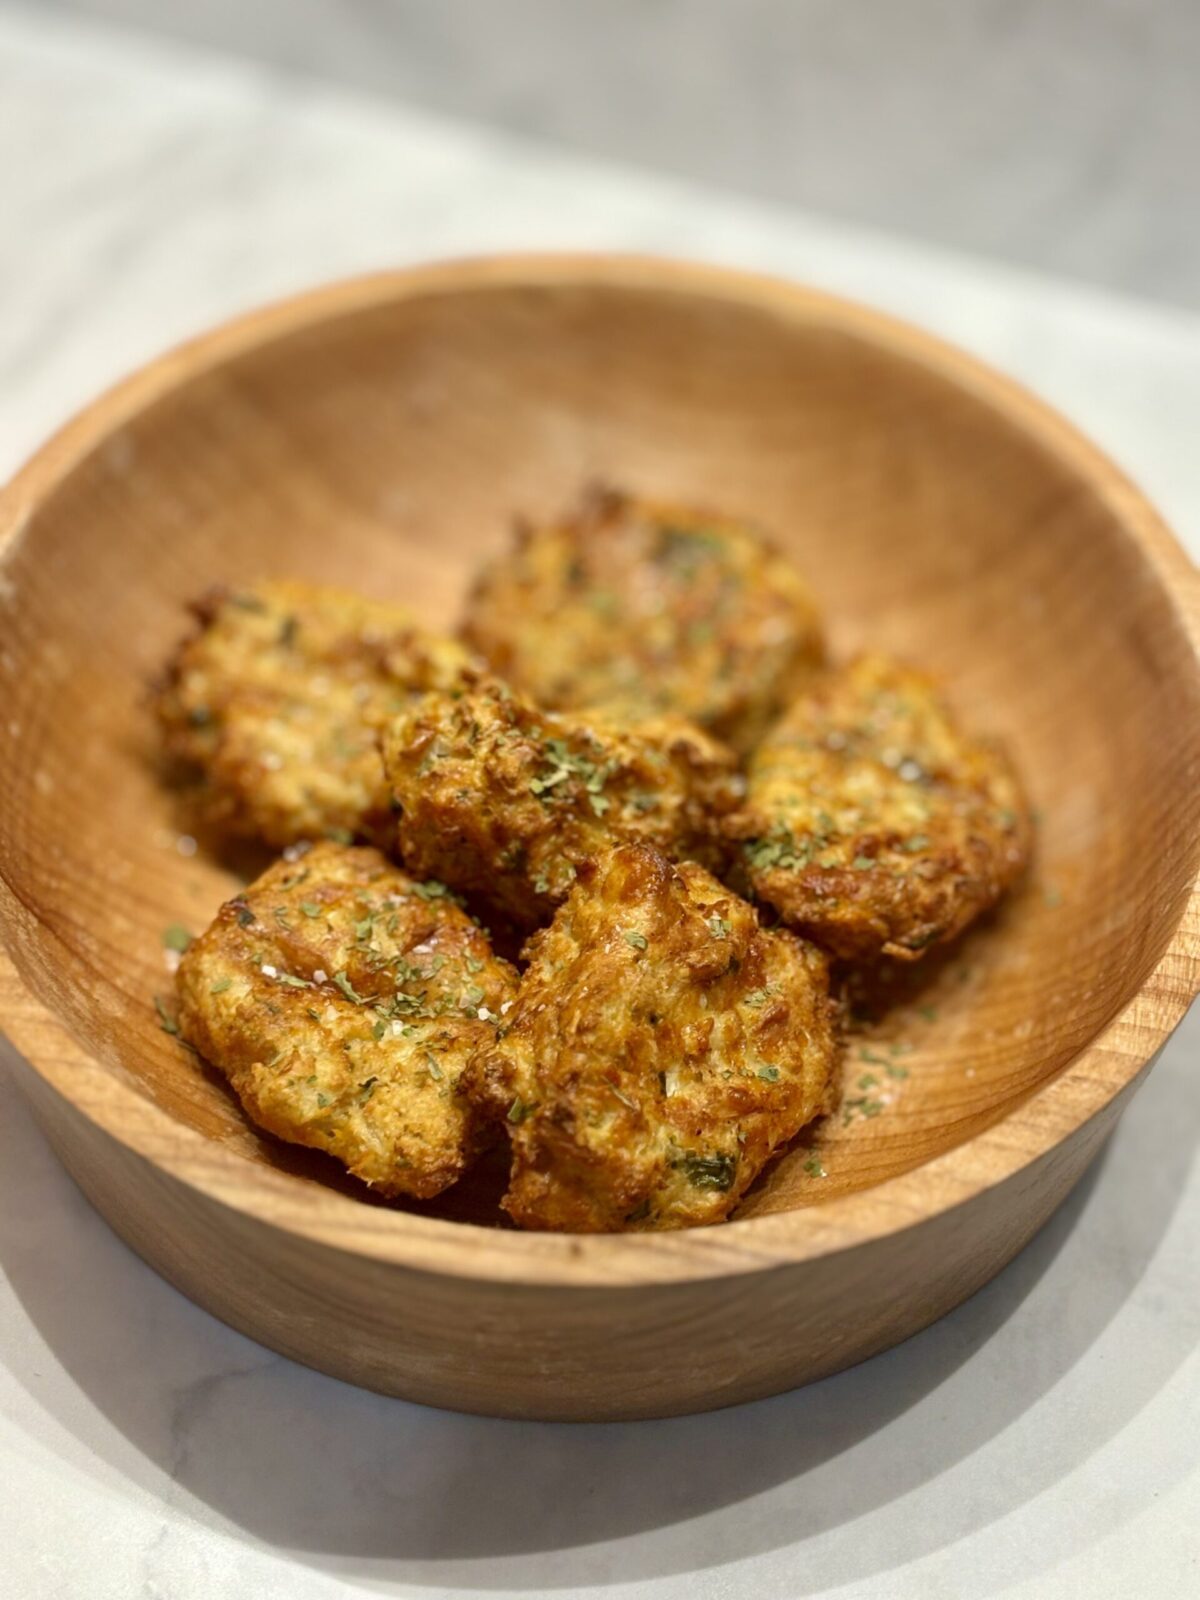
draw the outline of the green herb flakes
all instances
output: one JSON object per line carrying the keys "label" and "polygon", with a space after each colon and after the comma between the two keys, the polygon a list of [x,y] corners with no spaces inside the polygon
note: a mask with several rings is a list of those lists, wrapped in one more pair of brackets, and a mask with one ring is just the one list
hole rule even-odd
{"label": "green herb flakes", "polygon": [[218,980],[209,987],[209,994],[213,996],[219,995],[225,992],[232,986],[233,980],[231,977],[225,977]]}
{"label": "green herb flakes", "polygon": [[644,951],[648,948],[648,941],[645,935],[635,929],[622,929],[622,935],[628,945],[635,950]]}
{"label": "green herb flakes", "polygon": [[160,996],[154,996],[154,1005],[162,1031],[176,1038],[180,1035],[180,1030],[177,1022],[167,1010],[164,1002]]}
{"label": "green herb flakes", "polygon": [[193,937],[185,928],[178,924],[172,924],[165,929],[162,935],[162,943],[165,948],[181,954],[187,950],[193,941]]}
{"label": "green herb flakes", "polygon": [[780,1073],[779,1068],[773,1065],[766,1064],[759,1067],[757,1071],[757,1077],[765,1081],[773,1083],[778,1081],[780,1077]]}
{"label": "green herb flakes", "polygon": [[343,969],[333,975],[333,982],[346,998],[353,1003],[360,1005],[367,1003],[365,999],[355,991],[347,975],[347,970]]}
{"label": "green herb flakes", "polygon": [[765,838],[746,841],[742,849],[750,866],[756,871],[783,870],[795,870],[810,863],[813,853],[813,841],[806,839],[797,842],[787,827],[780,825]]}
{"label": "green herb flakes", "polygon": [[413,885],[413,892],[421,898],[427,901],[444,898],[455,899],[453,892],[443,883],[432,879],[422,883]]}
{"label": "green herb flakes", "polygon": [[721,1153],[709,1155],[685,1154],[671,1163],[673,1167],[682,1171],[695,1188],[725,1192],[732,1187],[736,1179],[738,1162],[736,1156]]}
{"label": "green herb flakes", "polygon": [[885,1108],[885,1104],[882,1100],[866,1095],[861,1095],[847,1099],[843,1102],[842,1113],[843,1126],[849,1126],[858,1115],[869,1120],[880,1114]]}
{"label": "green herb flakes", "polygon": [[544,740],[541,770],[529,781],[530,792],[548,803],[559,798],[555,792],[560,786],[573,780],[582,787],[594,814],[601,817],[611,803],[602,793],[605,782],[615,769],[615,762],[598,763],[575,751],[562,739],[552,738]]}
{"label": "green herb flakes", "polygon": [[766,1004],[775,991],[773,986],[769,985],[747,992],[742,998],[742,1003],[753,1008],[761,1008]]}

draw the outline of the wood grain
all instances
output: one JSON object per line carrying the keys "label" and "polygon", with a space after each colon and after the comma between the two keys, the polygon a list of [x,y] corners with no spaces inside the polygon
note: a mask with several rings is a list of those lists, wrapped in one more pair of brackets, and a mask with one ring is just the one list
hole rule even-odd
{"label": "wood grain", "polygon": [[[163,358],[90,407],[24,468],[0,501],[0,1023],[29,1064],[20,1073],[63,1160],[116,1229],[187,1294],[267,1344],[347,1379],[442,1405],[524,1416],[632,1417],[716,1406],[815,1378],[907,1336],[973,1291],[1016,1252],[1072,1187],[1200,984],[1200,589],[1193,569],[1135,488],[1075,431],[1013,385],[915,331],[811,291],[708,269],[622,259],[519,258],[441,266],[335,286],[244,319]],[[868,639],[940,670],[966,715],[1012,740],[1042,816],[1036,870],[996,918],[921,971],[849,1044],[848,1097],[884,1098],[881,1113],[835,1116],[761,1179],[733,1224],[681,1235],[598,1238],[518,1234],[495,1226],[494,1182],[421,1209],[370,1203],[319,1158],[299,1157],[253,1132],[221,1084],[156,1025],[151,998],[170,989],[159,936],[169,922],[200,927],[237,880],[214,853],[180,853],[181,816],[155,762],[143,692],[180,627],[180,603],[212,582],[281,573],[335,580],[415,603],[429,620],[450,622],[475,563],[503,540],[511,513],[552,511],[597,474],[653,496],[705,500],[770,525],[812,578],[841,649]]]}

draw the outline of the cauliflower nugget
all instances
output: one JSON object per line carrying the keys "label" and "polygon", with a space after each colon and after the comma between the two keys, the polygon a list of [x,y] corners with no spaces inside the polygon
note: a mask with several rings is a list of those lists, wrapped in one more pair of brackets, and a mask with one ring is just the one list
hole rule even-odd
{"label": "cauliflower nugget", "polygon": [[997,899],[1021,872],[1029,853],[1031,830],[1027,805],[1013,769],[998,746],[962,734],[927,676],[873,654],[821,677],[774,728],[751,760],[746,805],[727,825],[738,841],[755,895],[775,907],[785,922],[840,957],[861,961],[881,954],[913,960],[931,945],[950,939]]}
{"label": "cauliflower nugget", "polygon": [[333,589],[279,580],[234,593],[216,593],[194,607],[200,628],[179,647],[156,705],[168,752],[199,770],[203,780],[202,805],[207,820],[225,831],[280,846],[304,838],[357,835],[382,843],[390,834],[387,791],[378,750],[378,728],[414,692],[451,685],[471,661],[459,644],[421,632],[404,609]]}
{"label": "cauliflower nugget", "polygon": [[569,892],[584,861],[625,839],[646,841],[677,857],[712,859],[721,847],[720,818],[736,804],[743,790],[730,752],[681,719],[665,717],[631,727],[609,712],[547,714],[494,679],[459,694],[434,693],[417,700],[389,726],[384,739],[384,760],[398,821],[398,849],[412,872],[441,878],[459,891],[486,899],[521,929],[545,923]]}
{"label": "cauliflower nugget", "polygon": [[502,677],[551,709],[570,709],[617,701],[646,712],[682,714],[743,752],[752,746],[823,653],[814,600],[801,576],[756,530],[743,523],[692,509],[650,504],[615,491],[593,490],[571,516],[545,527],[519,527],[518,546],[484,571],[468,604],[462,635]]}
{"label": "cauliflower nugget", "polygon": [[516,993],[516,972],[493,955],[487,937],[438,884],[418,884],[390,865],[376,850],[321,843],[273,866],[257,882],[222,908],[214,924],[188,948],[178,968],[179,1024],[183,1037],[225,1074],[254,1122],[284,1140],[328,1151],[381,1194],[431,1197],[455,1182],[485,1142],[485,1126],[460,1089],[459,1079],[474,1046],[494,1040],[496,1022]]}
{"label": "cauliflower nugget", "polygon": [[467,1070],[473,1093],[508,1120],[513,1152],[512,1180],[502,1204],[522,1227],[583,1232],[683,1227],[716,1222],[727,1216],[774,1152],[832,1104],[836,1044],[826,956],[789,932],[766,932],[752,909],[694,863],[674,866],[653,847],[629,843],[580,870],[580,881],[550,927],[528,942],[529,966],[494,1047],[481,1049]]}

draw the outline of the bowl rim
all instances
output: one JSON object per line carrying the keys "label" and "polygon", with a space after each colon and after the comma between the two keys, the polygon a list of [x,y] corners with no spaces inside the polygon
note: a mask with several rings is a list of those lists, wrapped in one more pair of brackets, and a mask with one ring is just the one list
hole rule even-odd
{"label": "bowl rim", "polygon": [[[1137,992],[1071,1061],[996,1122],[965,1142],[879,1185],[802,1210],[744,1218],[715,1227],[657,1234],[585,1235],[508,1231],[377,1207],[252,1161],[173,1118],[124,1072],[96,1061],[65,1025],[26,988],[5,945],[20,901],[0,873],[0,1029],[49,1088],[126,1149],[216,1204],[290,1235],[381,1264],[439,1276],[541,1288],[607,1289],[697,1282],[790,1266],[885,1240],[964,1204],[1024,1173],[1133,1086],[1180,1022],[1200,987],[1200,874],[1197,870],[1165,949]],[[1200,677],[1200,574],[1146,497],[1100,449],[1050,406],[980,360],[904,321],[819,289],[749,271],[643,255],[537,252],[468,257],[375,272],[314,287],[236,316],[165,351],[87,403],[40,447],[0,492],[0,575],[37,508],[80,462],[117,430],[175,388],[252,350],[309,328],[398,300],[503,287],[650,289],[727,301],[794,321],[833,325],[934,372],[1000,414],[1083,477],[1136,544],[1172,605]]]}

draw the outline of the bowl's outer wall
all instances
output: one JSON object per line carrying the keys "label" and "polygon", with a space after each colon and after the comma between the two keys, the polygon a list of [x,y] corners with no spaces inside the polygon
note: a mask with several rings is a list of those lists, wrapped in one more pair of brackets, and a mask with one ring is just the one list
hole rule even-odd
{"label": "bowl's outer wall", "polygon": [[[81,416],[0,497],[0,697],[0,1020],[43,1078],[38,1111],[83,1187],[144,1256],[216,1313],[288,1354],[375,1387],[472,1409],[564,1415],[563,1384],[580,1396],[577,1415],[631,1415],[724,1403],[836,1368],[920,1327],[988,1277],[1037,1227],[1082,1171],[1132,1082],[1181,1016],[1198,985],[1196,875],[1200,835],[1200,691],[1196,575],[1134,488],[1063,422],[966,358],[867,312],[781,285],[649,262],[506,261],[450,266],[332,289],[215,334],[152,368]],[[876,1033],[910,1047],[908,1077],[873,1121],[829,1119],[812,1139],[828,1177],[813,1177],[805,1149],[782,1160],[749,1198],[743,1223],[668,1237],[585,1239],[497,1232],[363,1204],[323,1166],[255,1135],[223,1088],[157,1027],[150,1000],[168,988],[159,936],[169,922],[200,926],[238,880],[210,854],[179,854],[180,817],[160,778],[141,694],[180,630],[180,603],[213,583],[281,569],[410,597],[428,619],[449,620],[476,561],[502,546],[509,511],[551,512],[592,475],[757,516],[796,554],[826,603],[837,650],[871,640],[945,672],[965,713],[1011,738],[1042,814],[1036,872],[1000,915],[942,960],[930,958]],[[503,1334],[538,1357],[483,1349]],[[613,1353],[622,1317],[638,1334]],[[745,1291],[754,1324],[729,1310]]]}
{"label": "bowl's outer wall", "polygon": [[351,1383],[425,1404],[480,1414],[554,1421],[634,1420],[703,1411],[764,1397],[840,1371],[920,1331],[987,1283],[1042,1227],[1094,1159],[1141,1077],[1075,1133],[1003,1183],[910,1229],[859,1248],[743,1275],[651,1287],[644,1284],[580,1289],[458,1280],[352,1256],[345,1251],[301,1241],[208,1199],[108,1136],[25,1066],[20,1076],[51,1144],[84,1193],[127,1243],[184,1294],[228,1324],[280,1353]]}

